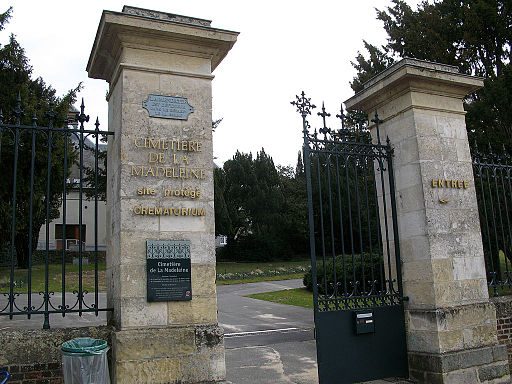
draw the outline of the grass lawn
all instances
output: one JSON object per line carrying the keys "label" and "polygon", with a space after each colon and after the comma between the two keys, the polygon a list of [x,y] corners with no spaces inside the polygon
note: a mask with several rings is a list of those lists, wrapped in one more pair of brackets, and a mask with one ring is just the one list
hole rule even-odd
{"label": "grass lawn", "polygon": [[[62,288],[62,268],[60,264],[49,264],[49,291],[61,292]],[[32,285],[31,289],[34,294],[45,290],[45,265],[34,265],[32,268]],[[66,292],[77,291],[79,283],[78,278],[78,265],[66,264]],[[91,292],[95,292],[95,279],[94,264],[83,265],[82,281],[83,289]],[[28,271],[23,269],[16,269],[14,279],[17,286],[14,292],[22,293],[26,293],[28,288],[27,284],[28,278]],[[9,290],[10,268],[0,268],[0,291],[5,292]],[[106,287],[105,282],[105,264],[100,262],[98,273],[99,291],[105,291]]]}
{"label": "grass lawn", "polygon": [[[305,272],[309,266],[309,260],[249,263],[217,262],[217,285],[231,284],[303,278]],[[62,273],[60,264],[49,264],[49,291],[60,292],[62,288]],[[45,273],[45,265],[34,265],[32,269],[32,292],[36,293],[44,291]],[[66,291],[71,292],[78,289],[78,265],[66,264]],[[82,281],[84,290],[94,293],[94,264],[83,265]],[[14,279],[16,283],[15,293],[27,293],[28,270],[16,269]],[[0,271],[0,292],[7,292],[9,288],[10,269],[2,267]],[[106,291],[105,274],[105,263],[99,263],[99,291]]]}
{"label": "grass lawn", "polygon": [[246,296],[251,298],[283,304],[298,306],[306,308],[313,308],[313,294],[304,288],[296,288],[298,289],[293,289],[253,294]]}

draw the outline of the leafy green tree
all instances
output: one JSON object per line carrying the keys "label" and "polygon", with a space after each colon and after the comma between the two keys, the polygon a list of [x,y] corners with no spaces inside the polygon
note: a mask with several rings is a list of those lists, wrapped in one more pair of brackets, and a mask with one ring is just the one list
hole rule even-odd
{"label": "leafy green tree", "polygon": [[[0,186],[0,247],[5,249],[12,245],[12,216],[16,217],[16,226],[14,230],[14,245],[19,268],[27,268],[30,251],[36,248],[40,229],[47,219],[47,205],[49,210],[48,221],[58,217],[64,183],[70,173],[65,174],[63,163],[65,143],[64,135],[55,133],[51,135],[51,142],[46,134],[23,130],[19,133],[16,190],[16,204],[13,208],[15,139],[14,130],[3,128],[0,132],[2,175]],[[44,82],[42,78],[32,79],[32,69],[23,49],[16,40],[15,36],[11,34],[8,43],[0,47],[0,104],[4,123],[16,123],[19,119],[22,124],[31,125],[36,124],[40,126],[52,124],[56,127],[66,126],[65,121],[70,103],[74,102],[80,86],[70,91],[62,98],[57,97],[55,90]],[[0,30],[4,29],[12,13],[12,7],[0,15]],[[74,149],[68,139],[68,165],[74,161]],[[49,161],[51,172],[51,179],[47,178],[48,150],[50,146],[52,152]],[[23,113],[18,115],[13,111],[19,110],[22,105]],[[30,204],[32,200],[32,221],[30,221]],[[34,165],[32,168],[32,148],[34,148]],[[31,186],[31,171],[35,175]]]}
{"label": "leafy green tree", "polygon": [[353,65],[358,72],[351,84],[355,92],[360,91],[364,82],[389,66],[399,58],[409,57],[458,66],[463,73],[485,77],[485,88],[467,98],[465,105],[467,112],[467,127],[470,140],[475,140],[483,145],[489,141],[502,143],[512,148],[512,117],[509,111],[512,99],[512,68],[510,63],[512,40],[512,3],[508,0],[440,0],[432,2],[424,1],[414,11],[404,0],[393,0],[392,5],[383,10],[377,10],[377,18],[383,22],[388,38],[387,44],[380,48],[365,42],[366,55],[359,53]]}

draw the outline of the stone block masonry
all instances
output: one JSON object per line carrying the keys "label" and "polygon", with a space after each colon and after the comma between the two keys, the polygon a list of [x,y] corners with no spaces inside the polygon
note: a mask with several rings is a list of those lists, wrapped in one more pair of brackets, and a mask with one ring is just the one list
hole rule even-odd
{"label": "stone block masonry", "polygon": [[[210,27],[210,21],[125,6],[122,12],[103,11],[87,68],[90,77],[106,80],[109,84],[109,130],[114,132],[108,142],[107,223],[107,303],[115,310],[109,320],[115,328],[112,343],[114,383],[205,383],[222,382],[226,376],[222,330],[218,327],[215,276],[215,264],[212,121],[212,73],[235,43],[238,33]],[[168,271],[155,260],[165,259],[176,264],[176,271]],[[158,243],[161,250],[156,257],[148,257],[148,250]]]}

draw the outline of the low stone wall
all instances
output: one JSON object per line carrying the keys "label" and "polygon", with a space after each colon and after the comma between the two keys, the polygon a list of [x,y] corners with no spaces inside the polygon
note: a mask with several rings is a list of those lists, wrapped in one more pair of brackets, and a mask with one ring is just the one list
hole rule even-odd
{"label": "low stone wall", "polygon": [[512,296],[505,296],[501,297],[498,297],[490,299],[494,304],[496,308],[497,330],[499,344],[506,345],[508,354],[509,364],[512,371]]}
{"label": "low stone wall", "polygon": [[107,326],[100,327],[69,328],[63,329],[52,329],[48,330],[36,329],[25,330],[21,329],[11,330],[1,330],[0,335],[0,370],[6,369],[12,375],[9,384],[63,384],[62,367],[62,360],[60,347],[63,342],[77,337],[90,337],[104,339],[111,345],[112,328]]}

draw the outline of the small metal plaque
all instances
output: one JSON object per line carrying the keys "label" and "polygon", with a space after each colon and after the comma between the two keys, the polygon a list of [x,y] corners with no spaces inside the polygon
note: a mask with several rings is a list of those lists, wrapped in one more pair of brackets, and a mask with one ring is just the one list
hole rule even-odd
{"label": "small metal plaque", "polygon": [[142,105],[148,112],[150,117],[155,117],[172,119],[183,120],[187,120],[190,113],[194,112],[193,107],[188,102],[187,98],[171,96],[149,94],[147,99],[143,101]]}
{"label": "small metal plaque", "polygon": [[168,301],[184,301],[192,299],[191,276],[190,241],[186,240],[147,240],[146,244],[147,272],[147,302]]}

